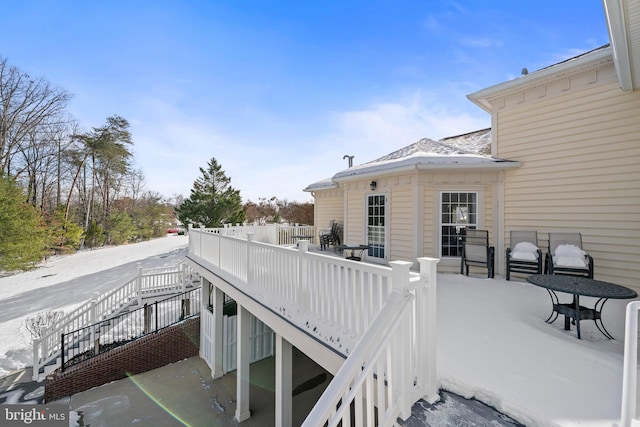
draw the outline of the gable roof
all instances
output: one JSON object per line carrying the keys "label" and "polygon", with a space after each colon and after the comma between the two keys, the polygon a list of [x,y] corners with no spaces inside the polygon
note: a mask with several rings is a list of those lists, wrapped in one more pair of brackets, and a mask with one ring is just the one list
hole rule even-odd
{"label": "gable roof", "polygon": [[519,162],[495,158],[488,155],[491,143],[491,129],[483,129],[478,131],[445,138],[437,141],[428,138],[424,138],[414,143],[367,163],[355,166],[339,172],[332,177],[309,185],[303,190],[308,192],[322,189],[337,188],[337,182],[369,176],[378,176],[386,174],[415,170],[472,169],[484,168],[501,169],[519,167]]}

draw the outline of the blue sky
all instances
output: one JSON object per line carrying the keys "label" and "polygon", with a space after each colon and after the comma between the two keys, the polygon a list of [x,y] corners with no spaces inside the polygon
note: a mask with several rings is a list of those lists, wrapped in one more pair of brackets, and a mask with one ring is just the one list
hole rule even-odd
{"label": "blue sky", "polygon": [[425,137],[436,139],[490,127],[490,116],[465,98],[470,93],[518,77],[524,66],[531,72],[609,43],[602,2],[597,0],[458,0],[281,1],[237,0],[219,1],[111,0],[107,1],[23,0],[4,8],[0,18],[0,55],[31,76],[42,77],[74,95],[68,109],[84,130],[103,125],[107,117],[118,114],[131,122],[136,166],[145,173],[147,188],[168,196],[178,193],[188,197],[194,181],[212,157],[216,158],[244,199],[256,201],[261,197],[306,201],[313,199],[301,190],[309,184],[328,177],[348,166],[344,155],[355,155],[354,164],[365,163]]}

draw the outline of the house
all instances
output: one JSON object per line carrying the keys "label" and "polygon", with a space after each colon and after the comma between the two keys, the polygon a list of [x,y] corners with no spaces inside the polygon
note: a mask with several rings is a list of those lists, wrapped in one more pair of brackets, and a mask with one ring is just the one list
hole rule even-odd
{"label": "house", "polygon": [[[640,2],[605,0],[604,5],[611,43],[562,62],[468,95],[469,99],[491,115],[491,132],[484,130],[439,141],[424,139],[379,159],[338,172],[329,179],[311,184],[304,189],[315,198],[315,220],[319,229],[333,219],[344,223],[344,241],[370,244],[367,261],[384,263],[390,260],[411,260],[423,256],[440,258],[439,271],[459,271],[458,233],[461,227],[470,225],[488,230],[496,252],[496,273],[504,274],[505,254],[510,230],[537,230],[544,252],[548,232],[573,231],[582,233],[584,249],[595,259],[595,278],[640,289],[640,171]],[[483,138],[490,139],[488,154],[467,142]]]}
{"label": "house", "polygon": [[490,146],[491,129],[484,130],[436,141],[426,138],[371,162],[356,166],[337,173],[331,179],[310,185],[305,189],[315,196],[316,222],[319,226],[334,219],[344,223],[344,242],[364,242],[373,248],[367,252],[367,261],[384,263],[396,259],[411,261],[422,256],[441,257],[439,268],[446,271],[456,271],[459,267],[459,232],[466,226],[484,228],[493,222],[493,206],[506,170],[520,167],[520,162],[492,157],[481,153]]}

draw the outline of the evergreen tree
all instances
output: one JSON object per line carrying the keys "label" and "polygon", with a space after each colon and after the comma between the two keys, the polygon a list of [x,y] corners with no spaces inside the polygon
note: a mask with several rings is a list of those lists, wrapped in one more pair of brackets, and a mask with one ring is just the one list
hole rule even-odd
{"label": "evergreen tree", "polygon": [[22,190],[11,178],[0,177],[0,270],[8,271],[32,268],[46,256],[47,233],[43,225],[42,218],[36,208],[26,202],[26,197]]}
{"label": "evergreen tree", "polygon": [[202,176],[195,181],[189,198],[183,201],[176,211],[178,219],[186,226],[191,224],[208,228],[219,228],[228,223],[242,223],[245,219],[240,192],[231,186],[231,179],[227,176],[214,157],[208,163],[208,169],[199,168]]}
{"label": "evergreen tree", "polygon": [[64,218],[65,214],[64,207],[60,205],[54,212],[45,216],[45,219],[49,233],[49,238],[51,249],[57,253],[70,253],[78,249],[82,240],[85,231],[79,225],[72,221]]}

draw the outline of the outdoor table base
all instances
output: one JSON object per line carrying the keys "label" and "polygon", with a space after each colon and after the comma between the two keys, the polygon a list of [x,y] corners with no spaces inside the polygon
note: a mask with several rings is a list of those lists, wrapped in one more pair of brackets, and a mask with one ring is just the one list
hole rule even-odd
{"label": "outdoor table base", "polygon": [[[581,330],[580,321],[585,320],[593,320],[598,330],[608,339],[615,339],[604,326],[601,315],[605,303],[610,299],[629,299],[637,297],[637,293],[633,290],[623,286],[584,277],[553,274],[555,275],[535,275],[527,277],[528,282],[546,289],[551,299],[552,305],[552,312],[546,320],[547,323],[552,323],[561,315],[565,316],[564,329],[569,331],[571,323],[576,324],[577,338],[581,340]],[[581,305],[580,300],[581,296],[597,298],[593,308],[589,308]],[[568,293],[573,296],[572,303],[560,303],[556,292]]]}
{"label": "outdoor table base", "polygon": [[552,301],[552,311],[545,323],[551,324],[557,319],[559,315],[564,315],[564,329],[568,331],[571,323],[576,324],[577,333],[577,337],[581,339],[580,322],[576,319],[583,320],[593,320],[597,328],[603,335],[609,339],[615,339],[607,330],[602,322],[601,313],[603,307],[608,298],[601,298],[597,300],[594,308],[590,308],[580,305],[579,300],[579,295],[575,296],[573,303],[560,303],[557,294],[552,290],[546,289],[550,296]]}
{"label": "outdoor table base", "polygon": [[341,252],[345,252],[345,258],[349,260],[361,261],[363,251],[371,248],[367,245],[340,245],[336,248]]}

